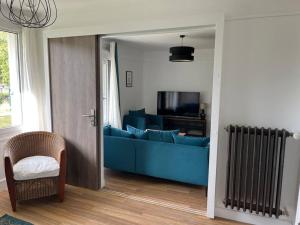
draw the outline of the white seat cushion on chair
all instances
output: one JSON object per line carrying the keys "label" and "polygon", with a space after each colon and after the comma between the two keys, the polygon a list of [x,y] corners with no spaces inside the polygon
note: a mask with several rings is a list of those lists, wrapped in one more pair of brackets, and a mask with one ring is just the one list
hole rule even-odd
{"label": "white seat cushion on chair", "polygon": [[16,180],[28,180],[33,179],[50,177],[54,177],[59,175],[59,163],[53,157],[43,156],[31,156],[33,157],[28,157],[23,159],[19,161],[13,166],[14,178]]}

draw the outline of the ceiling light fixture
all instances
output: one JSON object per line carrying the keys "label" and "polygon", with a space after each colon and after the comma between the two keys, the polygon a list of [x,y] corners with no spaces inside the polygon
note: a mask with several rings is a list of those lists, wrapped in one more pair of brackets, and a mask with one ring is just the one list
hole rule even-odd
{"label": "ceiling light fixture", "polygon": [[185,38],[185,35],[180,35],[181,41],[181,46],[171,47],[170,50],[171,55],[169,56],[169,60],[172,62],[189,62],[194,61],[194,55],[193,57],[194,49],[195,48],[187,46],[183,46],[183,38]]}
{"label": "ceiling light fixture", "polygon": [[56,21],[57,17],[57,9],[54,0],[0,0],[0,11],[3,16],[10,21],[15,24],[20,25],[24,27],[31,28],[42,28],[47,27],[51,25]]}

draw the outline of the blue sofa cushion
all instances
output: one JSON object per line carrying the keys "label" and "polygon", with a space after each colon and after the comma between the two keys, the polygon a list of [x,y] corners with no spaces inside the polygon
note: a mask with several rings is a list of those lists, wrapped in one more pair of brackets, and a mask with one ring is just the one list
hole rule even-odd
{"label": "blue sofa cushion", "polygon": [[132,134],[127,131],[120,129],[111,127],[110,129],[111,131],[111,136],[121,137],[128,138],[132,138],[133,136]]}
{"label": "blue sofa cushion", "polygon": [[111,135],[111,126],[109,125],[105,125],[107,126],[104,126],[103,130],[103,134],[109,136]]}
{"label": "blue sofa cushion", "polygon": [[173,134],[178,134],[179,132],[179,130],[172,130],[168,131],[154,130],[149,129],[147,130],[148,134],[148,139],[152,141],[158,141],[163,142],[174,143],[173,138]]}
{"label": "blue sofa cushion", "polygon": [[145,108],[138,110],[129,110],[129,116],[140,117],[145,117],[146,115]]}
{"label": "blue sofa cushion", "polygon": [[136,139],[148,139],[148,131],[147,131],[133,127],[134,126],[127,125],[127,127],[126,127],[128,132],[132,134]]}
{"label": "blue sofa cushion", "polygon": [[144,130],[146,129],[146,118],[142,117],[138,117],[126,115],[124,115],[123,120],[123,130],[126,130],[127,129],[127,125],[129,125],[136,128]]}
{"label": "blue sofa cushion", "polygon": [[198,137],[182,136],[173,134],[174,143],[177,144],[190,145],[194,146],[207,147],[208,143],[210,142],[210,138],[208,137]]}

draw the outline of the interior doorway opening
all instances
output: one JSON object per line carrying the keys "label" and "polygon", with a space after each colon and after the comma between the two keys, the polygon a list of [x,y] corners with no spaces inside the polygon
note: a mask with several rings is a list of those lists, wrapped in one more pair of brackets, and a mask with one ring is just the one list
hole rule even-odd
{"label": "interior doorway opening", "polygon": [[[111,65],[110,42],[117,43],[117,61],[120,115],[122,123],[120,128],[127,131],[127,125],[138,124],[124,124],[124,119],[130,112],[137,113],[144,108],[144,114],[163,116],[163,130],[179,129],[182,137],[199,136],[210,137],[213,84],[215,53],[215,36],[216,32],[214,26],[189,29],[180,29],[135,33],[102,36],[101,58],[102,64],[102,99],[103,127],[109,124],[110,108],[109,104],[111,75]],[[172,144],[177,145],[176,143],[163,143],[164,147],[152,140],[139,141],[133,138],[122,143],[119,139],[107,141],[104,134],[104,166],[103,175],[105,183],[104,187],[115,194],[167,207],[171,207],[197,214],[206,215],[207,205],[207,199],[206,186],[209,191],[208,183],[200,186],[195,180],[191,181],[187,178],[182,179],[182,168],[178,170],[175,166],[172,175],[159,172],[160,166],[156,160],[160,157],[159,149],[170,149],[169,161],[162,157],[161,168],[175,157],[179,164],[181,160],[190,160],[196,164],[201,162],[193,161],[194,158],[192,154],[185,159],[180,152],[172,155]],[[168,92],[173,104],[173,112],[175,98],[181,93],[199,93],[198,116],[172,115],[158,113],[159,92]],[[176,46],[183,46],[180,39],[180,35],[185,35],[184,46],[191,46],[195,49],[193,62],[169,62],[169,48]],[[153,148],[158,150],[137,157],[135,152],[131,152],[132,161],[126,160],[127,165],[119,168],[119,164],[124,164],[124,159],[130,155],[124,155],[117,153],[127,144],[133,147],[132,151],[140,151],[144,148]],[[209,177],[208,171],[209,163],[204,172],[200,170],[191,170],[189,174],[205,173]],[[199,146],[181,145],[182,149],[193,151]],[[153,176],[151,168],[142,168],[144,164],[148,164],[144,167],[159,167]],[[108,158],[108,152],[105,148],[117,148]],[[155,154],[155,158],[147,157],[150,153]],[[180,120],[184,117],[191,117],[190,120]],[[168,102],[165,108],[170,108],[170,102]],[[197,117],[201,117],[202,124]],[[144,143],[135,144],[136,141]],[[192,98],[190,94],[187,98]]]}

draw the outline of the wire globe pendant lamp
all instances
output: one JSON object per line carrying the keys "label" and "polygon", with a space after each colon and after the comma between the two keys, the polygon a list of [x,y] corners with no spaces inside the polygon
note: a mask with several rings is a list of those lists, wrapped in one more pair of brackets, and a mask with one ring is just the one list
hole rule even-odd
{"label": "wire globe pendant lamp", "polygon": [[42,28],[47,27],[51,25],[56,21],[57,17],[57,8],[54,0],[0,0],[0,11],[3,16],[4,17],[14,24],[22,26],[28,28]]}
{"label": "wire globe pendant lamp", "polygon": [[174,62],[189,62],[194,61],[194,55],[193,57],[194,49],[195,48],[187,46],[183,46],[183,38],[185,38],[185,35],[180,35],[181,41],[181,46],[171,47],[170,50],[171,55],[169,57],[169,61]]}

